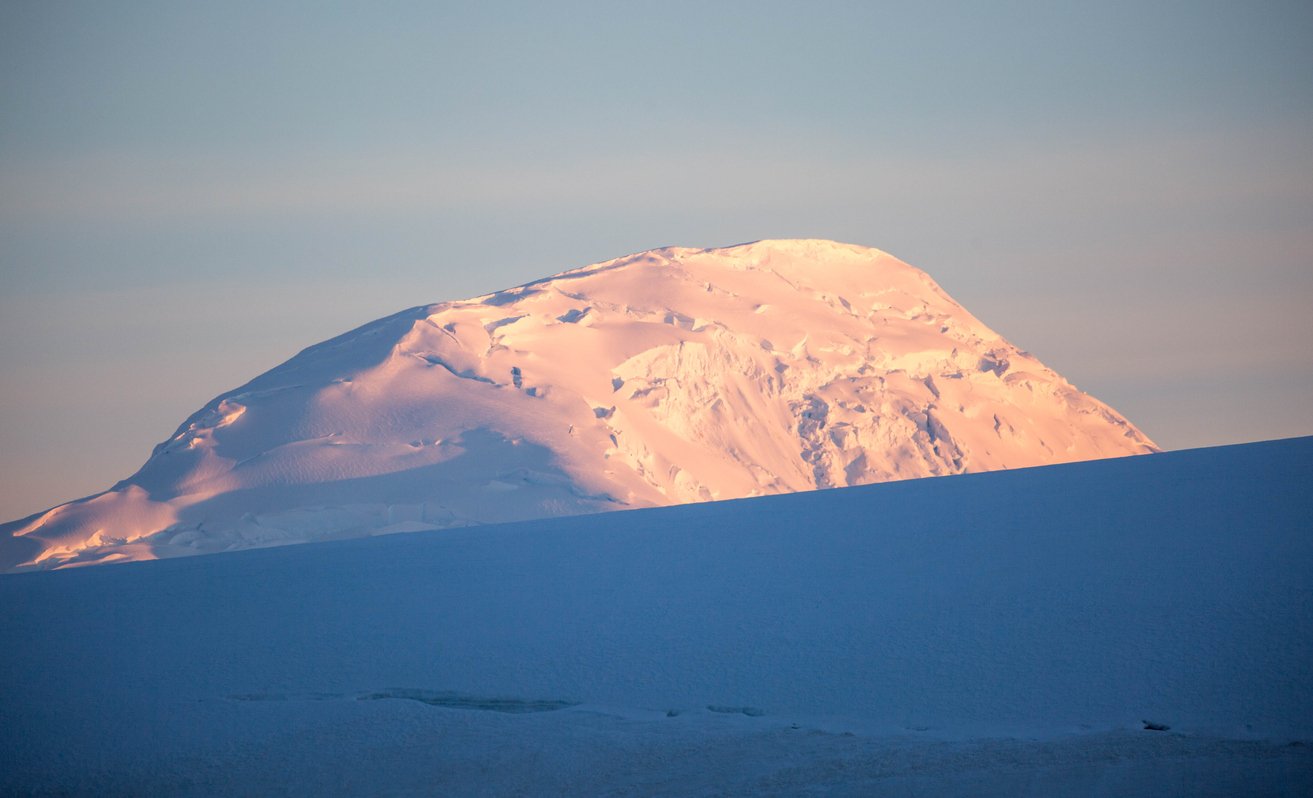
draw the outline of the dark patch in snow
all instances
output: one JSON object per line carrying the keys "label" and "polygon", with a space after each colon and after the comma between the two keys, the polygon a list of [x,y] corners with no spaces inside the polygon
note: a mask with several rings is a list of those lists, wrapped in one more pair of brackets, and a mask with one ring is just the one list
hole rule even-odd
{"label": "dark patch in snow", "polygon": [[684,314],[672,310],[668,310],[663,317],[663,323],[668,324],[683,329],[693,329],[695,319]]}
{"label": "dark patch in snow", "polygon": [[554,711],[575,706],[579,703],[559,700],[536,700],[512,698],[475,696],[451,691],[433,691],[404,688],[389,688],[359,696],[358,700],[372,700],[395,699],[414,700],[428,705],[448,708],[480,710],[516,714]]}
{"label": "dark patch in snow", "polygon": [[981,372],[990,371],[1001,377],[1007,371],[1010,366],[1009,360],[1005,351],[997,349],[993,349],[979,359],[978,367]]}
{"label": "dark patch in snow", "polygon": [[564,323],[575,323],[585,316],[591,310],[591,306],[581,309],[572,309],[566,313],[557,317],[557,320]]}
{"label": "dark patch in snow", "polygon": [[801,445],[800,454],[804,462],[811,466],[817,488],[827,488],[833,486],[826,457],[825,439],[822,433],[826,426],[829,413],[829,407],[825,400],[812,394],[806,394],[801,402],[790,402],[790,409],[798,420],[796,429]]}
{"label": "dark patch in snow", "polygon": [[512,698],[475,696],[451,691],[435,691],[406,688],[388,688],[383,690],[357,695],[348,695],[337,693],[254,693],[227,695],[230,700],[248,702],[319,701],[353,699],[363,701],[367,700],[400,699],[413,700],[433,706],[461,709],[483,710],[515,714],[552,711],[577,706],[578,702],[555,700],[531,700]]}
{"label": "dark patch in snow", "polygon": [[749,717],[760,717],[765,714],[763,710],[749,706],[742,707],[715,705],[708,705],[707,710],[711,712],[725,714],[742,714]]}
{"label": "dark patch in snow", "polygon": [[490,334],[497,329],[514,323],[524,318],[526,318],[527,314],[506,317],[484,325],[484,330]]}
{"label": "dark patch in snow", "polygon": [[805,422],[814,422],[815,429],[821,429],[825,428],[829,408],[827,403],[819,397],[811,395],[804,396],[805,404],[799,404],[802,409],[800,414],[799,431],[803,433],[803,427],[812,427]]}

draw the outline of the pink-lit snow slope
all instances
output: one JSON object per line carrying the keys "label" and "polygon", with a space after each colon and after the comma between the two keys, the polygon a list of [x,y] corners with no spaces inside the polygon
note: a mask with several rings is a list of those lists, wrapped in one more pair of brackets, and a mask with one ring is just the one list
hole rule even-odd
{"label": "pink-lit snow slope", "polygon": [[992,473],[160,561],[0,576],[0,794],[800,795],[1308,795],[1313,784],[1313,437]]}
{"label": "pink-lit snow slope", "polygon": [[212,402],[181,425],[137,473],[108,492],[0,527],[0,568],[41,568],[183,555],[291,543],[770,494],[1145,453],[1155,448],[1132,424],[984,326],[922,272],[878,250],[826,241],[765,241],[721,249],[662,249],[604,262],[475,299],[412,308],[316,346]]}

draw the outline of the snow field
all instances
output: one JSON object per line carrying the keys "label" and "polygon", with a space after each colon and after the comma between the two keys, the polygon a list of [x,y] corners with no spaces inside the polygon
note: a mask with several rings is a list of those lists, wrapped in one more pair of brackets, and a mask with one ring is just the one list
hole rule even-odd
{"label": "snow field", "polygon": [[1304,487],[1313,462],[1313,437],[1257,444],[731,501],[429,532],[0,578],[1,759],[0,792],[459,794],[907,794],[1306,794],[1313,783],[1313,503]]}

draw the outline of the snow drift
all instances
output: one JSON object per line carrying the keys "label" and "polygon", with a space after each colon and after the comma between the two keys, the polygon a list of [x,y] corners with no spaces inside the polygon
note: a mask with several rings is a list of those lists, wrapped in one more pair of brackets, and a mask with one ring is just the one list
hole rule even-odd
{"label": "snow drift", "polygon": [[39,567],[150,558],[306,541],[762,495],[1142,453],[1155,448],[1133,425],[985,327],[922,272],[880,251],[824,241],[764,241],[720,250],[662,249],[605,262],[474,299],[412,308],[320,344],[215,400],[184,422],[135,475],[106,492],[0,527],[0,567]]}
{"label": "snow drift", "polygon": [[1305,487],[1313,465],[1313,437],[1293,440],[936,479],[141,563],[0,576],[0,794],[14,794],[800,795],[1308,795],[1313,784],[1313,500]]}

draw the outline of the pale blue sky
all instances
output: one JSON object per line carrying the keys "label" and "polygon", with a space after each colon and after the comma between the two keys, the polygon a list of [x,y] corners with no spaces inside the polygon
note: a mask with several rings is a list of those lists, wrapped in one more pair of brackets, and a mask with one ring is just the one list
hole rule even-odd
{"label": "pale blue sky", "polygon": [[587,263],[661,245],[714,246],[761,238],[826,237],[883,248],[927,271],[976,315],[1173,448],[1313,433],[1313,13],[1307,3],[921,4],[837,3],[477,3],[7,3],[0,5],[0,484],[0,521],[105,488],[133,471],[190,411],[308,345],[399,308],[486,292]]}

